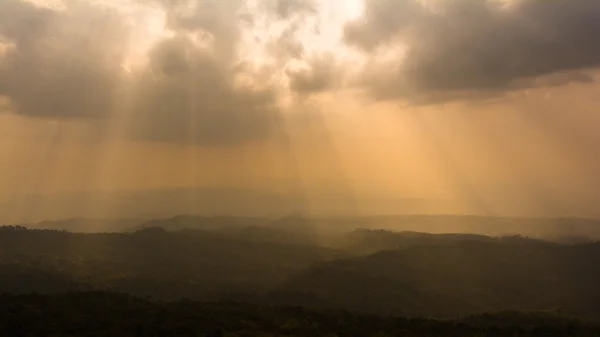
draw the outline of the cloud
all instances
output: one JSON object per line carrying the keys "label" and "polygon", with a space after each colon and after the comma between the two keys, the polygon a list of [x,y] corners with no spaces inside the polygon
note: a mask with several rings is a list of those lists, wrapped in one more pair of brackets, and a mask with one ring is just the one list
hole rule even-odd
{"label": "cloud", "polygon": [[[143,139],[216,145],[254,140],[273,134],[279,126],[279,102],[289,102],[284,95],[304,97],[358,84],[375,99],[406,101],[419,104],[498,97],[508,91],[594,81],[587,71],[600,65],[600,46],[596,41],[600,33],[600,0],[555,1],[535,0],[366,0],[363,15],[346,25],[339,42],[343,19],[331,19],[339,4],[309,0],[272,0],[253,3],[243,0],[126,0],[127,5],[104,5],[100,1],[72,0],[60,9],[42,7],[20,0],[1,0],[0,5],[0,97],[5,97],[3,107],[23,116],[59,119],[77,118],[108,127],[114,120],[127,121],[126,135]],[[347,46],[358,50],[366,60],[363,72],[354,61],[359,59]],[[358,81],[345,81],[359,71]],[[166,30],[161,27],[164,14]]]}
{"label": "cloud", "polygon": [[364,83],[376,99],[397,99],[421,102],[442,100],[467,99],[473,96],[499,95],[516,87],[545,85],[534,78],[560,73],[560,81],[551,81],[547,84],[589,81],[585,71],[600,65],[600,44],[596,43],[600,32],[600,0],[558,1],[534,0],[481,1],[459,0],[444,1],[436,0],[407,0],[403,1],[387,0],[372,0],[367,3],[363,17],[347,25],[345,29],[345,41],[372,55],[391,47],[401,45],[406,49],[393,63],[394,68],[374,62],[365,70]]}
{"label": "cloud", "polygon": [[301,59],[304,57],[305,49],[303,43],[298,39],[297,34],[300,25],[296,22],[293,22],[287,27],[277,36],[272,38],[268,46],[270,53],[278,59],[279,63],[283,65],[291,59]]}
{"label": "cloud", "polygon": [[[123,121],[124,136],[136,139],[208,145],[224,145],[256,140],[269,136],[277,127],[278,116],[278,90],[262,82],[236,59],[236,48],[239,41],[239,26],[236,21],[243,11],[238,0],[218,1],[197,1],[195,6],[189,7],[182,1],[167,1],[161,2],[169,18],[167,22],[173,36],[160,38],[147,54],[147,64],[137,66],[126,72],[122,66],[130,52],[129,29],[127,14],[83,1],[70,1],[64,10],[53,10],[17,0],[3,0],[0,4],[0,97],[4,97],[1,110],[9,109],[23,116],[57,119],[80,119],[101,128],[109,128]],[[198,36],[209,36],[204,41]]]}
{"label": "cloud", "polygon": [[17,113],[28,116],[43,117],[82,117],[103,116],[113,111],[115,100],[120,89],[121,79],[120,61],[124,56],[127,31],[122,21],[112,12],[95,9],[84,3],[74,2],[69,11],[56,11],[15,0],[3,0],[0,6],[0,35],[12,43],[12,48],[6,49],[0,59],[0,95],[9,97]]}
{"label": "cloud", "polygon": [[214,46],[215,51],[225,58],[232,59],[235,55],[236,47],[240,37],[240,22],[251,18],[245,10],[244,0],[221,0],[217,1],[207,0],[195,0],[191,1],[183,0],[140,0],[143,2],[156,2],[163,6],[167,14],[167,23],[169,28],[175,31],[184,31],[208,34]]}
{"label": "cloud", "polygon": [[256,140],[266,136],[275,128],[278,121],[277,96],[273,88],[260,88],[236,83],[236,69],[220,61],[217,55],[207,49],[197,45],[183,35],[162,41],[150,51],[150,61],[147,70],[138,78],[135,88],[132,120],[128,123],[134,128],[134,134],[140,138],[161,141],[174,141],[212,145],[227,144]]}
{"label": "cloud", "polygon": [[337,86],[341,75],[332,55],[327,56],[320,56],[308,62],[309,66],[304,69],[292,71],[288,71],[288,76],[290,80],[290,90],[293,92],[303,96],[327,91]]}
{"label": "cloud", "polygon": [[401,1],[393,0],[372,0],[366,2],[363,16],[359,19],[348,24],[345,28],[345,38],[348,43],[358,46],[367,51],[372,51],[376,47],[389,41],[394,37],[398,36],[402,32],[409,26],[423,19],[428,12],[426,7],[418,0],[405,0]]}
{"label": "cloud", "polygon": [[286,19],[295,14],[315,13],[316,9],[316,6],[314,2],[310,0],[272,0],[272,4],[274,12],[281,18]]}
{"label": "cloud", "polygon": [[287,88],[291,94],[296,94],[303,96],[329,91],[338,85],[342,72],[333,52],[315,49],[313,45],[321,35],[321,27],[324,23],[324,14],[318,11],[323,11],[323,4],[310,0],[272,0],[267,2],[266,20],[274,27],[279,28],[271,32],[271,36],[266,45],[268,53],[273,57],[276,69],[286,78]]}
{"label": "cloud", "polygon": [[[132,126],[132,134],[138,138],[157,141],[173,141],[192,144],[213,145],[227,145],[259,140],[271,136],[279,126],[278,90],[261,79],[261,74],[252,73],[238,58],[238,49],[242,36],[241,28],[244,23],[252,26],[256,13],[251,13],[243,0],[204,1],[179,1],[157,0],[164,8],[168,17],[168,26],[176,35],[161,41],[150,50],[147,68],[136,77],[132,97],[132,115],[128,124]],[[208,39],[198,42],[193,38],[208,35]]]}

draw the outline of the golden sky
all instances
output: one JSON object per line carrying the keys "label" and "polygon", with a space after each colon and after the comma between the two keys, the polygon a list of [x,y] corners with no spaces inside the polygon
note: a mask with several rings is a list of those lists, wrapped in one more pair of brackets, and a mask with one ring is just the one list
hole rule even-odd
{"label": "golden sky", "polygon": [[[57,196],[105,191],[147,191],[171,189],[234,189],[274,195],[292,195],[302,202],[301,212],[361,214],[411,212],[402,202],[420,199],[425,206],[412,212],[445,212],[503,215],[598,216],[600,178],[598,67],[600,63],[600,1],[594,0],[443,0],[0,0],[0,220],[71,216],[77,213],[65,203],[59,213],[47,215],[42,204]],[[103,211],[111,207],[94,203],[93,208]],[[28,195],[48,195],[32,202]],[[142,201],[136,210],[145,212]]]}

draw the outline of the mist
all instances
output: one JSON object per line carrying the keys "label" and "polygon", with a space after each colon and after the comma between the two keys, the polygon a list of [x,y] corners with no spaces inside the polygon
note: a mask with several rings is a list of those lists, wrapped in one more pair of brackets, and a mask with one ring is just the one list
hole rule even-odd
{"label": "mist", "polygon": [[600,0],[185,0],[0,0],[0,295],[0,336],[74,335],[191,336],[386,336],[401,335],[438,336],[600,336],[600,272],[600,138],[600,95]]}

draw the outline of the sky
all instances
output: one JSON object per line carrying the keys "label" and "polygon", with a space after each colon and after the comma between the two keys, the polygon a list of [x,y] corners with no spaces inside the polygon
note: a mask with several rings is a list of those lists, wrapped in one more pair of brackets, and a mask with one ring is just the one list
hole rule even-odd
{"label": "sky", "polygon": [[[151,214],[159,204],[166,213],[184,212],[282,214],[290,211],[310,214],[457,213],[498,215],[599,217],[600,195],[599,122],[600,0],[67,0],[0,0],[0,221],[19,221],[80,215],[115,216],[131,205],[128,215]],[[151,204],[141,196],[158,195]]]}

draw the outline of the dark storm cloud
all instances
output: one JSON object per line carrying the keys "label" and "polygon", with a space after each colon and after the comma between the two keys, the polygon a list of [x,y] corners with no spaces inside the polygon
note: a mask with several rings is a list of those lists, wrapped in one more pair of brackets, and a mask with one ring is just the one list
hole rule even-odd
{"label": "dark storm cloud", "polygon": [[[205,0],[186,2],[180,1],[158,0],[167,11],[169,27],[177,33],[176,37],[163,40],[150,51],[148,68],[135,80],[131,124],[135,136],[146,140],[182,142],[192,144],[215,145],[225,145],[257,140],[267,137],[276,129],[279,119],[276,90],[271,87],[259,88],[236,84],[236,79],[244,69],[234,60],[241,35],[241,23],[248,23],[252,26],[255,13],[249,13],[242,0],[209,1]],[[200,46],[190,40],[187,33],[208,34],[207,44],[213,48]]]}
{"label": "dark storm cloud", "polygon": [[[375,97],[382,99],[405,99],[417,102],[440,101],[499,94],[517,88],[544,85],[555,85],[573,82],[588,82],[591,78],[585,74],[586,70],[600,65],[600,0],[531,0],[481,1],[459,0],[444,1],[392,0],[370,0],[367,5],[363,18],[347,25],[344,36],[348,44],[354,45],[369,53],[398,44],[406,46],[406,52],[393,64],[396,68],[379,69],[373,68],[367,69],[364,80]],[[553,82],[540,82],[535,78],[556,74]]]}
{"label": "dark storm cloud", "polygon": [[120,20],[111,12],[94,9],[82,3],[75,3],[69,11],[53,11],[15,0],[3,0],[0,4],[0,34],[13,45],[0,58],[0,94],[9,97],[16,112],[23,115],[42,117],[87,117],[104,115],[112,111],[121,83],[121,73],[120,64],[126,44],[124,37],[125,28]]}
{"label": "dark storm cloud", "polygon": [[[0,0],[0,32],[3,48],[0,54],[0,96],[9,98],[11,111],[26,116],[58,119],[80,118],[101,128],[110,128],[112,120],[128,121],[124,125],[125,136],[137,139],[207,145],[231,144],[259,139],[271,134],[278,121],[277,92],[272,87],[241,85],[237,80],[244,70],[235,60],[235,51],[239,38],[239,28],[235,20],[241,0],[219,1],[198,1],[195,7],[182,7],[184,2],[164,1],[165,9],[170,17],[168,24],[176,36],[158,42],[149,53],[147,66],[126,73],[122,65],[129,50],[128,39],[129,27],[123,14],[82,2],[72,1],[65,10],[56,11],[15,0]],[[205,46],[192,40],[192,35],[210,35]],[[102,121],[89,117],[103,117]]]}
{"label": "dark storm cloud", "polygon": [[151,51],[149,68],[137,81],[135,89],[132,123],[137,136],[147,139],[162,141],[179,141],[212,145],[234,143],[259,139],[269,134],[276,125],[279,116],[276,106],[276,93],[271,89],[258,89],[245,86],[234,85],[236,73],[233,68],[220,62],[217,56],[204,48],[197,46],[184,36],[162,41]]}

